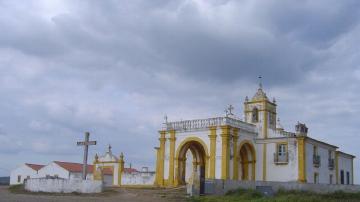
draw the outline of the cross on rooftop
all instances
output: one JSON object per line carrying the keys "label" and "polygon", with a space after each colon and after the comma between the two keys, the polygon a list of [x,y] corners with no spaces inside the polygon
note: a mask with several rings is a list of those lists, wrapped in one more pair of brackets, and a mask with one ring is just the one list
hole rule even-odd
{"label": "cross on rooftop", "polygon": [[225,110],[226,116],[233,115],[235,115],[232,113],[234,109],[234,107],[230,104],[228,108]]}
{"label": "cross on rooftop", "polygon": [[262,76],[260,75],[258,76],[259,82],[259,88],[262,89]]}
{"label": "cross on rooftop", "polygon": [[83,180],[86,180],[87,170],[87,166],[88,150],[88,146],[91,145],[96,145],[96,141],[89,141],[89,138],[90,134],[91,133],[87,132],[85,134],[85,141],[77,142],[77,146],[84,146],[84,150],[83,165],[82,176]]}

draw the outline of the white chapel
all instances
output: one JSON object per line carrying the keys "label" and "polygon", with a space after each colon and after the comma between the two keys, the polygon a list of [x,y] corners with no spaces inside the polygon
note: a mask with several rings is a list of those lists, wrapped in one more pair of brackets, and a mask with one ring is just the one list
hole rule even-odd
{"label": "white chapel", "polygon": [[270,101],[260,84],[258,90],[251,99],[246,98],[244,104],[244,121],[238,118],[232,114],[232,110],[230,106],[226,116],[193,120],[187,120],[170,122],[166,121],[163,128],[159,132],[159,145],[156,149],[157,155],[155,185],[166,187],[179,186],[185,184],[190,180],[200,182],[200,189],[202,189],[205,179],[224,179],[256,181],[270,181],[289,182],[335,184],[353,184],[353,160],[355,156],[340,151],[337,146],[312,138],[308,133],[308,129],[305,124],[297,123],[295,127],[295,132],[289,132],[284,130],[277,117],[277,107],[275,99]]}

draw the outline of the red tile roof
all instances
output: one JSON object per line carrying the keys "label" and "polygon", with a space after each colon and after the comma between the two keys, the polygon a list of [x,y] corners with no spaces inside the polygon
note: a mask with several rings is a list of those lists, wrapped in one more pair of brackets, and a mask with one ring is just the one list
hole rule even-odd
{"label": "red tile roof", "polygon": [[136,169],[132,168],[124,168],[124,172],[129,173],[138,172]]}
{"label": "red tile roof", "polygon": [[27,163],[24,164],[26,165],[34,170],[38,171],[39,170],[46,165],[31,164]]}
{"label": "red tile roof", "polygon": [[[80,173],[82,172],[82,168],[83,164],[78,163],[66,162],[55,161],[53,162],[57,164],[61,167],[65,169],[70,172],[76,172]],[[113,174],[112,169],[108,168],[104,168],[103,171],[104,174],[111,175]],[[124,168],[124,172],[130,173],[137,172],[138,172],[136,169],[132,168]],[[93,165],[88,165],[87,170],[88,173],[92,173],[93,171]]]}
{"label": "red tile roof", "polygon": [[[78,163],[66,162],[54,161],[54,163],[55,163],[66,170],[70,172],[77,172],[81,173],[82,172],[82,168],[83,164]],[[87,165],[87,171],[90,173],[94,172],[93,171],[93,166],[91,165]]]}

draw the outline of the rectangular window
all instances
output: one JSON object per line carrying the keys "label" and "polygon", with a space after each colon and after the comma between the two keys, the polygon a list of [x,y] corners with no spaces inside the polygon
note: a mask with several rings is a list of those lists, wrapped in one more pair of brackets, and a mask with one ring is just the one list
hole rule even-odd
{"label": "rectangular window", "polygon": [[317,174],[315,171],[314,176],[314,184],[317,184],[319,181],[318,177],[319,178],[318,172]]}
{"label": "rectangular window", "polygon": [[50,178],[50,174],[49,176],[47,173],[46,178]]}
{"label": "rectangular window", "polygon": [[344,184],[344,172],[342,169],[340,172],[340,180],[341,184]]}
{"label": "rectangular window", "polygon": [[328,159],[332,159],[332,151],[330,149],[328,152]]}
{"label": "rectangular window", "polygon": [[318,155],[318,151],[317,146],[313,146],[313,155]]}
{"label": "rectangular window", "polygon": [[333,184],[333,175],[331,173],[329,176],[329,184]]}
{"label": "rectangular window", "polygon": [[57,173],[56,175],[54,175],[55,178],[59,178],[58,177]]}
{"label": "rectangular window", "polygon": [[347,183],[349,186],[350,182],[350,173],[348,172],[346,172],[346,177]]}
{"label": "rectangular window", "polygon": [[21,175],[18,175],[17,181],[18,183],[21,182]]}
{"label": "rectangular window", "polygon": [[286,150],[286,144],[279,144],[278,147],[278,155],[281,156],[285,156],[287,151]]}

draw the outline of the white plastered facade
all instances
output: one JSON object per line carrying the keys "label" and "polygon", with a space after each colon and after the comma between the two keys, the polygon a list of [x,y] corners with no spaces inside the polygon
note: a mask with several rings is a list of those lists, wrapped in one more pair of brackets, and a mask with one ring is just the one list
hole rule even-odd
{"label": "white plastered facade", "polygon": [[[303,124],[297,123],[295,132],[288,132],[284,130],[277,118],[276,101],[269,101],[261,86],[250,101],[247,97],[244,103],[244,120],[235,117],[231,112],[223,117],[173,122],[166,122],[160,132],[160,145],[157,149],[157,172],[155,184],[159,186],[177,186],[183,183],[182,165],[185,155],[181,155],[182,149],[199,150],[207,161],[199,167],[205,167],[203,177],[207,179],[224,179],[270,181],[310,183],[335,184],[340,184],[340,170],[344,170],[346,176],[348,171],[349,184],[353,184],[353,162],[354,156],[337,151],[337,147],[309,137],[307,127]],[[247,142],[247,151],[241,153],[243,142]],[[199,169],[193,173],[201,177]],[[195,164],[200,165],[200,160],[194,159]],[[216,147],[212,149],[212,140]],[[251,163],[256,164],[253,170]],[[316,147],[316,153],[312,150]],[[348,183],[346,178],[344,184]],[[254,172],[256,176],[252,178]]]}

